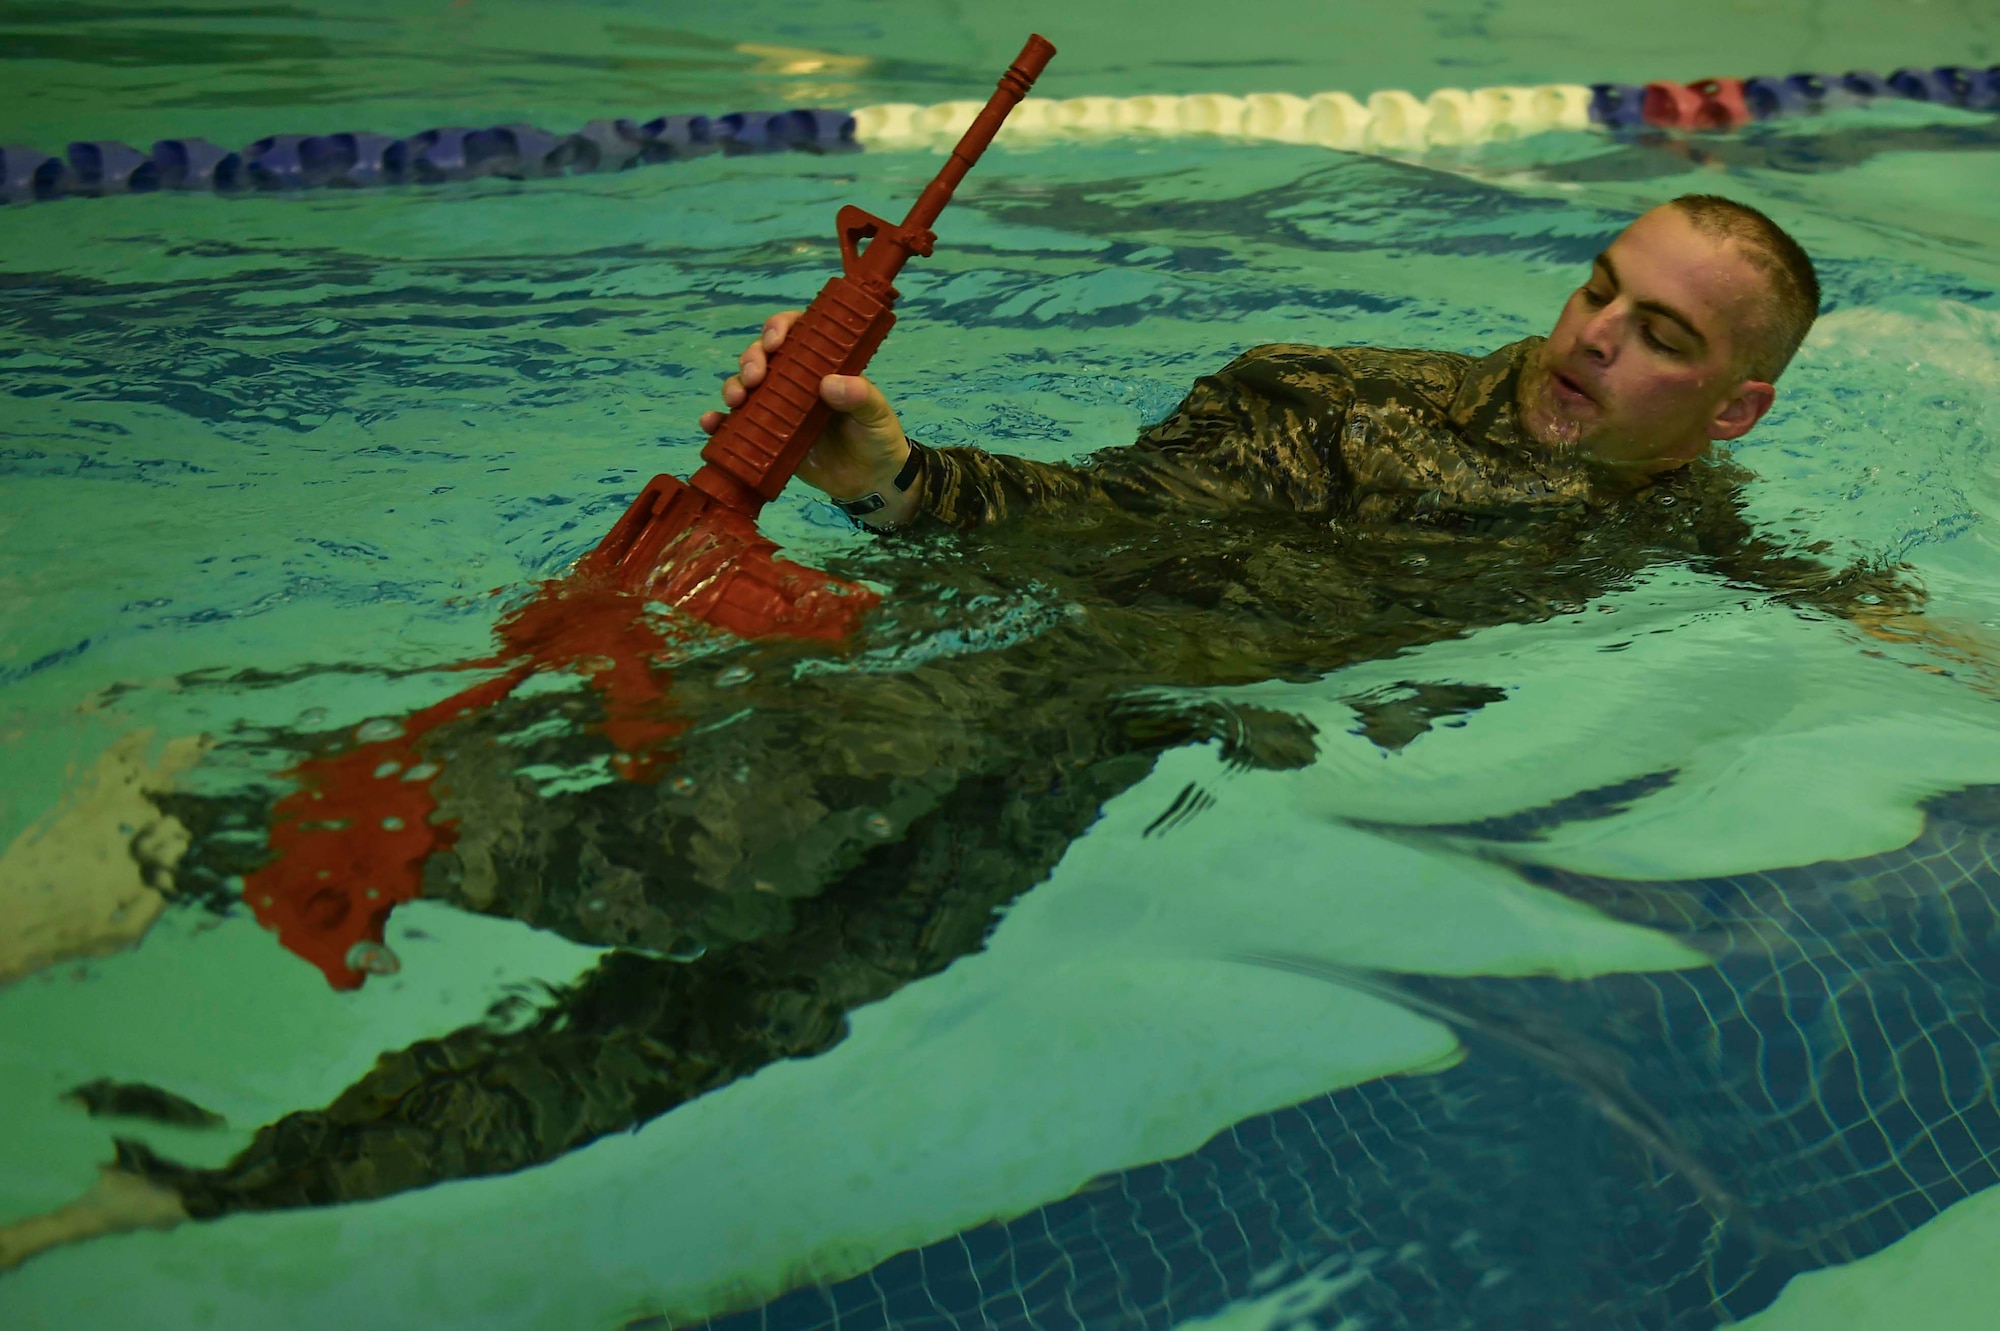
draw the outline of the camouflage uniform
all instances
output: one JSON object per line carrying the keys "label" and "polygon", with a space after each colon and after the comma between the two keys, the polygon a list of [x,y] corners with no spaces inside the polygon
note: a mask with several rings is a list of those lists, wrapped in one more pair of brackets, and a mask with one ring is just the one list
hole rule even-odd
{"label": "camouflage uniform", "polygon": [[[791,644],[737,644],[677,669],[675,702],[694,722],[668,781],[551,787],[526,772],[586,772],[604,748],[585,731],[594,703],[583,693],[514,700],[433,740],[443,802],[462,834],[427,866],[427,894],[618,949],[525,1024],[497,1018],[391,1054],[327,1109],[287,1115],[220,1170],[187,1169],[121,1142],[121,1163],[177,1188],[194,1216],[376,1197],[438,1181],[520,1169],[653,1117],[772,1061],[821,1051],[841,1039],[847,1014],[979,947],[997,909],[1040,880],[1110,798],[1142,778],[1162,748],[1212,739],[1232,761],[1290,768],[1312,760],[1312,731],[1297,719],[1227,704],[1203,689],[1275,678],[1302,679],[1479,628],[1572,612],[1660,562],[1690,563],[1826,612],[1910,597],[1890,570],[1825,567],[1752,534],[1737,505],[1742,472],[1705,459],[1635,488],[1525,435],[1516,397],[1535,338],[1480,358],[1420,351],[1263,346],[1198,382],[1181,407],[1136,442],[1077,465],[1050,465],[955,448],[922,452],[927,520],[835,569],[896,588],[846,656]],[[1426,685],[1416,707],[1466,711],[1498,694]],[[1384,744],[1406,742],[1426,721],[1365,715],[1364,732]],[[221,838],[198,843],[183,872],[223,872]]]}

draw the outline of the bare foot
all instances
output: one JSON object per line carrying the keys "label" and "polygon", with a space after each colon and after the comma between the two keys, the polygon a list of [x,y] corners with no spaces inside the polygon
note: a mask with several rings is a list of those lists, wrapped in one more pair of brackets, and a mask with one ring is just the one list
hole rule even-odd
{"label": "bare foot", "polygon": [[173,777],[200,757],[204,742],[191,738],[170,741],[158,763],[148,763],[148,732],[127,734],[112,745],[58,807],[0,853],[0,986],[64,960],[104,955],[130,945],[144,934],[165,907],[172,867],[188,844],[187,830],[148,801],[147,793],[171,788]]}
{"label": "bare foot", "polygon": [[0,1273],[9,1270],[47,1250],[101,1236],[144,1229],[168,1229],[189,1219],[176,1192],[132,1174],[106,1167],[86,1194],[57,1210],[0,1227]]}

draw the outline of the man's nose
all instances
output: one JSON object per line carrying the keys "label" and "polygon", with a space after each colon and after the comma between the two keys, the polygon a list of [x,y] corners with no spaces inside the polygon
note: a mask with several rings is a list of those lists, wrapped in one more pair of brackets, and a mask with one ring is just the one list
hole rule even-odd
{"label": "man's nose", "polygon": [[1618,302],[1614,300],[1594,313],[1581,330],[1578,340],[1580,349],[1593,360],[1607,364],[1615,358],[1623,321]]}

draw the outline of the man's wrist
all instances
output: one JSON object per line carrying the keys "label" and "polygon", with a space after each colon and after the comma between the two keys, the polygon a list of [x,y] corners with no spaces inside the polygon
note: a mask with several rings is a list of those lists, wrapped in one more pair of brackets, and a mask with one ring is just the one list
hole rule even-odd
{"label": "man's wrist", "polygon": [[921,445],[905,440],[906,451],[891,473],[877,476],[872,489],[851,498],[830,497],[835,505],[854,519],[874,528],[888,528],[902,525],[914,516],[920,500],[922,473]]}

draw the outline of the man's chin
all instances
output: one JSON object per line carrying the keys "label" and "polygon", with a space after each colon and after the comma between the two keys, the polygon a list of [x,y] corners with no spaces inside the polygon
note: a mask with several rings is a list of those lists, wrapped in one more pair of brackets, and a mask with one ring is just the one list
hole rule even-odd
{"label": "man's chin", "polygon": [[1541,446],[1557,452],[1574,452],[1587,447],[1592,423],[1569,411],[1556,397],[1549,379],[1543,376],[1530,395],[1522,415],[1523,424],[1528,434]]}

